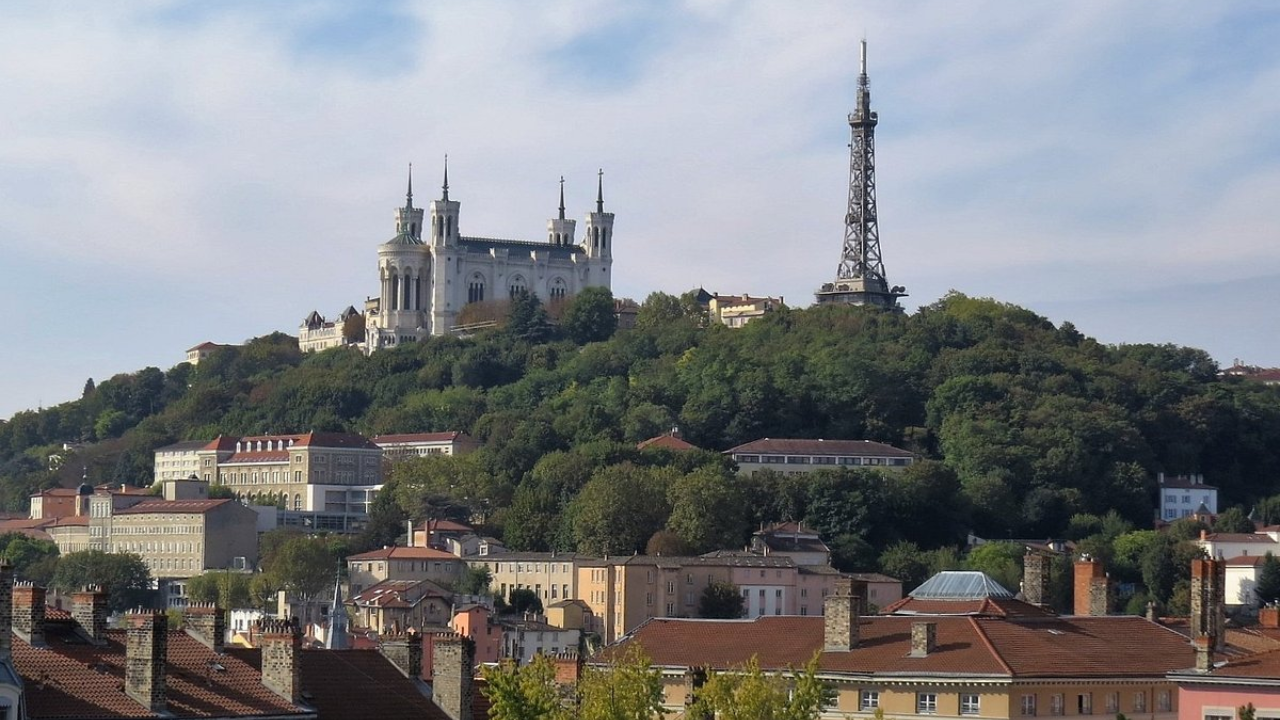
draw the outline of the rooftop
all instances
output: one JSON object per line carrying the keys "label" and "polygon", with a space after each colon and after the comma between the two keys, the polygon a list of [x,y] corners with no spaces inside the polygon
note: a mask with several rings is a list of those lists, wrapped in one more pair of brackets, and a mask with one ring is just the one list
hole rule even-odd
{"label": "rooftop", "polygon": [[726,454],[754,453],[761,454],[774,454],[891,457],[913,457],[913,453],[882,443],[864,440],[790,439],[763,438],[737,446],[726,451]]}
{"label": "rooftop", "polygon": [[347,556],[347,561],[359,561],[398,559],[410,560],[434,559],[443,560],[459,560],[459,558],[447,552],[425,547],[413,547],[392,546],[355,555]]}

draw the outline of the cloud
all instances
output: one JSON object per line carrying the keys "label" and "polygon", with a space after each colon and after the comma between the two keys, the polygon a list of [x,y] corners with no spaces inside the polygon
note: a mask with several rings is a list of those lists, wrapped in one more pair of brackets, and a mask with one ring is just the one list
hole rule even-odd
{"label": "cloud", "polygon": [[[559,176],[565,175],[570,213],[584,214],[594,198],[595,171],[604,167],[606,202],[618,217],[615,291],[641,298],[653,289],[770,293],[802,306],[837,267],[846,197],[848,126],[860,37],[869,38],[873,103],[880,114],[877,169],[883,248],[890,279],[925,304],[952,288],[1029,305],[1080,302],[1078,327],[1111,320],[1091,308],[1126,287],[1137,292],[1235,280],[1280,273],[1271,208],[1279,205],[1280,57],[1272,45],[1278,14],[1265,7],[1114,2],[1022,3],[671,2],[639,4],[587,0],[555,3],[263,3],[23,4],[0,27],[0,253],[0,299],[24,312],[24,351],[0,359],[1,376],[17,377],[67,354],[67,317],[77,319],[70,346],[110,348],[57,379],[46,375],[38,397],[20,384],[0,385],[0,412],[76,394],[85,377],[177,362],[183,349],[205,339],[229,341],[295,325],[313,307],[328,315],[373,293],[374,247],[389,236],[407,162],[415,162],[419,198],[433,196],[446,151],[465,233],[537,239],[555,208]],[[1126,294],[1134,330],[1202,340],[1172,321],[1143,322],[1148,309]],[[1220,355],[1247,338],[1231,327],[1209,348]]]}

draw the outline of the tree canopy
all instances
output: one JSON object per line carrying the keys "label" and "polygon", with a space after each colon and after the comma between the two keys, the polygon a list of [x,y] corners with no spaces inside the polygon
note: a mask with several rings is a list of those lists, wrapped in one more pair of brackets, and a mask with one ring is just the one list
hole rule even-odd
{"label": "tree canopy", "polygon": [[87,550],[66,554],[59,559],[51,583],[54,588],[63,593],[74,593],[90,585],[99,585],[108,593],[108,606],[112,612],[122,612],[130,608],[150,605],[152,600],[151,579],[147,566],[138,555],[131,553],[107,553],[97,550]]}

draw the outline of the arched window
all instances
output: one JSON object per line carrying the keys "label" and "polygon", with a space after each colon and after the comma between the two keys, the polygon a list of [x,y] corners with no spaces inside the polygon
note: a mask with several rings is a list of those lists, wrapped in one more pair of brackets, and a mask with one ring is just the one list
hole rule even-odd
{"label": "arched window", "polygon": [[563,298],[567,296],[567,284],[563,278],[557,277],[550,282],[548,293],[550,298],[555,299]]}
{"label": "arched window", "polygon": [[516,275],[511,278],[509,289],[509,296],[513,297],[522,293],[527,292],[527,284],[524,278],[520,275]]}
{"label": "arched window", "polygon": [[471,277],[468,283],[468,295],[467,302],[469,303],[485,301],[485,280],[483,276],[478,273],[474,273]]}
{"label": "arched window", "polygon": [[294,498],[294,511],[302,511],[302,499],[300,494],[295,493]]}

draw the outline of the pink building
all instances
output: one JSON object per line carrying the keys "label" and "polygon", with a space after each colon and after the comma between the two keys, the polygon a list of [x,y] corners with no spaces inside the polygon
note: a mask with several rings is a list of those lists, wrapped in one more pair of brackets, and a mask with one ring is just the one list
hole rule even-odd
{"label": "pink building", "polygon": [[469,604],[456,607],[451,624],[453,631],[472,640],[475,644],[475,660],[476,664],[489,663],[497,663],[501,657],[502,643],[502,629],[491,622],[491,612],[488,607],[480,604]]}
{"label": "pink building", "polygon": [[1221,664],[1210,662],[1211,667],[1198,669],[1194,668],[1170,673],[1168,677],[1178,685],[1178,720],[1238,720],[1239,708],[1250,704],[1254,706],[1257,718],[1274,718],[1280,715],[1280,650],[1241,657]]}

